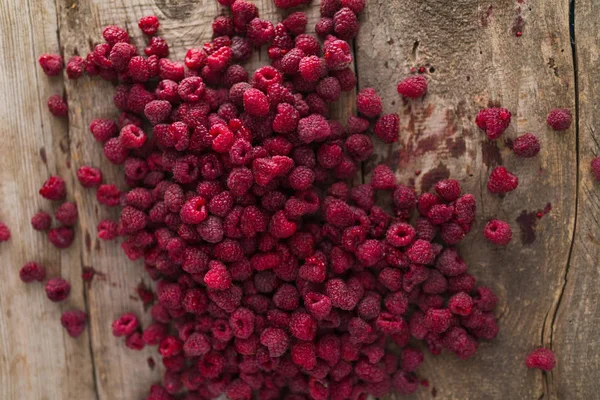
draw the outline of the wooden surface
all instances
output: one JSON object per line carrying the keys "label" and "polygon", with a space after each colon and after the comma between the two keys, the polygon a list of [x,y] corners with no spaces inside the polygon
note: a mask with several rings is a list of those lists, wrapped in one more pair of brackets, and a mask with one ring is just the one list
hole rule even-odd
{"label": "wooden surface", "polygon": [[[577,0],[571,9],[567,0],[482,2],[478,0],[407,0],[397,1],[369,0],[356,48],[356,63],[360,87],[374,87],[383,95],[385,112],[399,112],[403,122],[399,145],[377,147],[377,157],[363,169],[368,174],[376,161],[393,165],[404,183],[414,180],[417,189],[428,189],[437,178],[450,174],[476,195],[479,205],[478,222],[462,246],[473,274],[500,294],[500,334],[494,342],[482,344],[476,358],[465,362],[450,356],[428,357],[419,374],[431,383],[413,398],[460,399],[597,399],[600,358],[599,331],[600,185],[592,179],[589,169],[590,158],[599,155],[600,31],[596,24],[600,6],[596,0]],[[149,321],[135,290],[140,282],[149,283],[141,264],[129,262],[115,243],[99,242],[94,228],[99,220],[116,214],[96,205],[93,191],[84,190],[76,183],[75,170],[82,164],[101,166],[107,182],[121,184],[120,171],[103,160],[101,147],[90,137],[87,127],[92,118],[114,116],[111,85],[87,77],[75,82],[59,77],[48,79],[36,64],[38,54],[59,51],[67,58],[74,54],[85,55],[100,38],[101,27],[110,23],[128,27],[139,47],[144,44],[136,26],[139,17],[155,13],[161,19],[161,34],[168,40],[175,58],[181,58],[186,48],[209,40],[211,20],[221,11],[215,1],[120,0],[12,0],[0,2],[0,77],[3,83],[0,87],[0,219],[12,228],[13,240],[0,244],[0,399],[142,399],[150,383],[160,379],[160,368],[151,369],[146,361],[155,351],[132,352],[110,334],[110,321],[123,312],[132,311]],[[66,178],[69,196],[79,204],[80,222],[73,247],[58,253],[41,234],[30,229],[29,218],[39,209],[51,211],[53,205],[36,194],[49,174],[58,174]],[[513,122],[504,137],[513,139],[524,132],[533,132],[543,141],[540,156],[528,160],[516,159],[502,139],[493,147],[472,122],[478,110],[490,104],[500,104],[513,112]],[[48,303],[40,284],[24,285],[18,279],[18,268],[29,259],[45,263],[51,276],[63,276],[73,282],[72,294],[64,304]],[[419,66],[426,66],[431,90],[423,100],[403,102],[395,91],[395,83]],[[501,163],[520,177],[520,188],[502,198],[490,195],[484,187],[491,169]],[[506,250],[493,247],[482,240],[481,229],[488,219],[496,216],[511,222],[515,238]],[[90,314],[90,328],[76,341],[66,335],[59,323],[61,310],[83,308]],[[524,354],[539,345],[550,346],[558,356],[557,368],[549,374],[525,369]],[[547,128],[544,117],[552,107],[568,107],[577,118],[571,129],[560,134]],[[65,92],[71,105],[68,124],[49,115],[44,101],[50,94]],[[344,121],[354,104],[350,94],[333,106],[332,115]],[[256,1],[263,18],[279,19],[271,0]],[[88,288],[81,283],[81,270],[88,265],[100,272]],[[318,19],[318,1],[309,8],[309,27]],[[539,219],[534,215],[549,202],[553,210]],[[254,58],[249,67],[260,65],[265,53]],[[575,27],[570,33],[570,15]]]}

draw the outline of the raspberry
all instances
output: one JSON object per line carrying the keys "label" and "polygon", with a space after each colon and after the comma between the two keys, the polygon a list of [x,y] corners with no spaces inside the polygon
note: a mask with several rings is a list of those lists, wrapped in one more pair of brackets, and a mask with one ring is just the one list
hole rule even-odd
{"label": "raspberry", "polygon": [[430,208],[428,214],[427,212],[427,217],[432,224],[436,225],[440,225],[445,223],[451,220],[453,216],[453,208],[444,204],[435,204]]}
{"label": "raspberry", "polygon": [[526,366],[529,368],[535,368],[540,369],[544,371],[550,371],[554,368],[556,363],[556,359],[554,354],[551,349],[543,348],[538,348],[527,355],[526,362]]}
{"label": "raspberry", "polygon": [[353,59],[351,50],[349,45],[345,40],[335,40],[327,41],[325,45],[324,59],[329,70],[343,70],[348,67],[352,63]]}
{"label": "raspberry", "polygon": [[383,246],[379,241],[375,240],[367,240],[359,246],[358,246],[356,254],[358,260],[366,266],[371,267],[375,265],[383,258],[384,254],[384,250]]}
{"label": "raspberry", "polygon": [[318,84],[316,88],[317,94],[324,100],[328,102],[334,102],[338,100],[340,96],[341,92],[341,88],[338,80],[334,77],[326,77],[321,80]]}
{"label": "raspberry", "polygon": [[331,279],[326,283],[325,290],[326,294],[331,300],[332,306],[348,311],[353,310],[362,296],[356,285],[358,282],[350,280],[349,279],[348,284],[344,281],[340,279]]}
{"label": "raspberry", "polygon": [[155,125],[166,121],[169,117],[172,109],[171,105],[168,101],[162,100],[153,100],[145,105],[144,112],[145,116],[147,117],[151,124]]}
{"label": "raspberry", "polygon": [[403,96],[413,99],[423,97],[426,93],[428,88],[428,84],[426,78],[421,75],[414,75],[409,77],[398,83],[397,88],[398,93]]}
{"label": "raspberry", "polygon": [[331,311],[332,305],[331,300],[326,295],[318,293],[310,292],[305,294],[303,298],[305,307],[317,320],[321,320],[327,317]]}
{"label": "raspberry", "polygon": [[451,311],[448,309],[437,309],[431,308],[426,312],[424,323],[428,330],[434,333],[442,333],[446,331],[450,326],[452,315]]}
{"label": "raspberry", "polygon": [[499,245],[506,246],[510,241],[512,237],[512,231],[509,224],[505,222],[500,220],[495,219],[491,220],[485,225],[484,232],[485,237],[492,243]]}
{"label": "raspberry", "polygon": [[475,217],[476,207],[476,202],[474,197],[470,194],[466,194],[457,200],[455,206],[455,219],[457,223],[462,224],[470,224],[474,221]]}
{"label": "raspberry", "polygon": [[74,233],[71,227],[59,227],[52,229],[48,232],[48,237],[51,243],[56,247],[60,249],[68,248],[72,243],[74,239]]}
{"label": "raspberry", "polygon": [[333,17],[334,25],[334,31],[337,37],[344,40],[350,40],[354,38],[358,33],[359,29],[359,23],[356,15],[350,8],[346,7],[342,7],[335,13]]}
{"label": "raspberry", "polygon": [[460,196],[461,192],[461,188],[459,182],[455,180],[451,179],[445,179],[447,180],[442,180],[436,183],[435,188],[437,194],[447,202],[451,202],[457,200]]}
{"label": "raspberry", "polygon": [[372,187],[377,190],[393,190],[396,186],[396,178],[394,172],[387,166],[383,164],[379,165],[372,171],[371,182]]}
{"label": "raspberry", "polygon": [[295,12],[288,15],[282,22],[285,27],[289,33],[295,36],[305,33],[307,24],[308,22],[306,14],[303,12]]}
{"label": "raspberry", "polygon": [[42,282],[46,276],[46,272],[45,267],[35,262],[28,262],[22,266],[19,272],[19,276],[21,280],[25,283],[29,283],[35,281]]}
{"label": "raspberry", "polygon": [[377,121],[373,130],[376,136],[384,142],[387,143],[393,143],[397,141],[399,137],[399,116],[396,114],[385,114],[380,117]]}
{"label": "raspberry", "polygon": [[157,17],[153,15],[141,17],[137,25],[140,29],[145,35],[152,36],[156,34],[159,27],[159,22]]}
{"label": "raspberry", "polygon": [[454,277],[458,276],[462,274],[467,271],[467,266],[463,259],[459,256],[455,249],[451,248],[445,248],[442,252],[438,257],[436,261],[435,268],[439,270],[443,275],[450,277]]}
{"label": "raspberry", "polygon": [[44,72],[48,76],[56,76],[60,74],[62,70],[63,66],[63,60],[61,56],[57,54],[43,54],[37,59]]}
{"label": "raspberry", "polygon": [[476,283],[475,279],[472,275],[468,274],[463,274],[458,276],[448,278],[448,292],[452,293],[456,293],[462,291],[468,293],[472,292],[475,287]]}
{"label": "raspberry", "polygon": [[98,237],[103,240],[112,240],[118,236],[118,225],[116,222],[108,220],[103,220],[97,225]]}
{"label": "raspberry", "polygon": [[302,79],[308,82],[316,82],[325,75],[327,71],[326,66],[324,60],[315,55],[311,55],[301,58],[298,64],[298,71]]}
{"label": "raspberry", "polygon": [[368,118],[373,118],[378,116],[382,111],[382,106],[381,99],[373,88],[365,88],[360,91],[357,95],[356,103],[358,112]]}
{"label": "raspberry", "polygon": [[264,93],[257,89],[249,88],[244,93],[243,99],[244,103],[244,108],[250,115],[262,117],[266,116],[269,112],[269,104],[267,96]]}
{"label": "raspberry", "polygon": [[404,247],[410,245],[413,241],[415,239],[416,233],[415,229],[410,225],[405,223],[398,223],[390,226],[386,234],[386,239],[392,246],[397,247]]}
{"label": "raspberry", "polygon": [[118,127],[115,121],[104,119],[96,119],[91,122],[89,127],[90,131],[94,137],[96,141],[105,142],[118,134]]}
{"label": "raspberry", "polygon": [[162,38],[157,36],[153,36],[150,40],[147,47],[144,49],[144,53],[149,57],[154,55],[160,58],[167,57],[169,54],[169,48],[167,42]]}
{"label": "raspberry", "polygon": [[149,345],[157,345],[163,337],[165,337],[167,333],[165,325],[158,323],[154,323],[145,328],[142,335],[144,344]]}
{"label": "raspberry", "polygon": [[411,246],[406,253],[409,259],[414,263],[429,265],[431,265],[435,258],[432,247],[431,243],[421,239],[417,239]]}
{"label": "raspberry", "polygon": [[373,144],[371,139],[369,136],[362,134],[356,134],[349,136],[345,143],[348,154],[355,160],[359,162],[367,160],[371,155],[373,151]]}
{"label": "raspberry", "polygon": [[40,211],[34,215],[31,220],[31,224],[34,229],[40,231],[45,231],[49,230],[52,222],[52,218],[51,217],[48,213],[41,211]]}
{"label": "raspberry", "polygon": [[[252,397],[252,388],[246,383],[240,379],[236,379],[227,386],[225,393],[229,399],[234,400],[250,400]],[[239,1],[237,0],[236,3]]]}
{"label": "raspberry", "polygon": [[459,292],[451,297],[448,301],[448,307],[450,311],[454,314],[462,316],[467,316],[471,314],[473,307],[473,299],[467,293],[463,292]]}
{"label": "raspberry", "polygon": [[279,357],[283,355],[287,350],[289,345],[289,338],[287,334],[282,329],[276,328],[267,328],[261,333],[260,338],[260,343],[265,346],[269,349],[269,353],[271,357]]}
{"label": "raspberry", "polygon": [[61,317],[61,325],[65,328],[70,337],[77,338],[82,334],[85,329],[87,318],[87,314],[79,310],[70,310],[63,313]]}
{"label": "raspberry", "polygon": [[110,25],[103,28],[102,35],[105,40],[111,47],[118,43],[122,42],[125,43],[129,43],[130,39],[128,33],[122,28],[115,25]]}
{"label": "raspberry", "polygon": [[272,23],[266,20],[262,20],[258,18],[254,18],[246,25],[247,31],[247,36],[248,40],[253,46],[257,47],[261,47],[261,46],[271,42],[275,36],[275,30]]}
{"label": "raspberry", "polygon": [[58,207],[55,212],[55,218],[61,223],[65,225],[70,226],[74,225],[76,221],[78,216],[77,207],[75,203],[69,202],[65,202]]}
{"label": "raspberry", "polygon": [[49,110],[55,117],[66,117],[68,114],[68,106],[66,102],[62,96],[58,95],[53,95],[48,98],[47,104]]}
{"label": "raspberry", "polygon": [[77,79],[82,76],[83,72],[84,72],[85,62],[83,58],[79,56],[73,56],[68,62],[66,68],[67,75],[69,79]]}
{"label": "raspberry", "polygon": [[209,340],[205,334],[196,332],[191,334],[187,339],[183,345],[183,350],[187,358],[188,357],[195,357],[202,356],[206,354],[211,350],[211,346]]}
{"label": "raspberry", "polygon": [[477,116],[475,121],[479,128],[484,130],[490,140],[496,140],[504,132],[510,123],[511,119],[511,112],[504,108],[488,108],[480,111]]}
{"label": "raspberry", "polygon": [[105,156],[111,163],[116,164],[123,164],[127,158],[129,154],[129,149],[124,146],[122,142],[120,137],[116,137],[108,140],[104,145],[104,152]]}
{"label": "raspberry", "polygon": [[214,36],[233,36],[234,30],[233,19],[229,17],[225,16],[218,16],[213,20],[212,27]]}
{"label": "raspberry", "polygon": [[518,185],[518,177],[507,171],[506,168],[500,166],[493,169],[491,174],[487,185],[488,189],[491,193],[506,193],[516,189]]}
{"label": "raspberry", "polygon": [[592,173],[596,180],[600,182],[600,157],[596,157],[591,161],[591,165]]}
{"label": "raspberry", "polygon": [[317,321],[310,314],[300,311],[298,311],[292,314],[289,327],[291,335],[300,340],[307,341],[314,341],[317,329]]}
{"label": "raspberry", "polygon": [[296,232],[297,226],[295,222],[288,220],[283,211],[277,211],[273,216],[269,224],[269,232],[275,237],[281,239],[289,238]]}
{"label": "raspberry", "polygon": [[513,151],[516,155],[520,157],[527,158],[533,157],[539,153],[540,149],[540,143],[536,136],[530,133],[523,134],[525,135],[520,136],[514,140],[513,145]]}
{"label": "raspberry", "polygon": [[231,277],[224,264],[214,260],[209,263],[209,270],[204,277],[204,281],[210,289],[222,290],[227,289],[231,286]]}
{"label": "raspberry", "polygon": [[[232,59],[236,62],[245,62],[251,57],[252,53],[252,49],[250,44],[247,39],[239,36],[233,36],[231,45],[232,55]],[[235,26],[235,20],[234,23]]]}
{"label": "raspberry", "polygon": [[298,191],[305,190],[311,187],[314,181],[315,175],[313,171],[309,168],[302,166],[300,166],[293,169],[288,176],[288,180],[291,188]]}
{"label": "raspberry", "polygon": [[49,299],[54,302],[59,302],[65,300],[69,295],[71,289],[71,285],[65,279],[59,278],[52,278],[46,283],[45,288],[46,294]]}
{"label": "raspberry", "polygon": [[137,330],[139,326],[139,322],[137,316],[132,313],[126,313],[117,319],[113,321],[112,326],[112,332],[115,337],[128,336],[132,334]]}
{"label": "raspberry", "polygon": [[177,82],[182,80],[184,77],[184,64],[179,62],[175,62],[165,58],[161,58],[159,61],[159,75],[160,79],[165,79],[172,80]]}
{"label": "raspberry", "polygon": [[102,180],[102,173],[100,169],[88,166],[81,166],[77,171],[77,177],[81,185],[86,188],[97,187],[101,184]]}
{"label": "raspberry", "polygon": [[547,122],[549,126],[553,129],[557,131],[561,131],[569,129],[572,119],[571,112],[567,109],[554,109],[547,115]]}
{"label": "raspberry", "polygon": [[137,49],[132,45],[125,43],[120,42],[115,44],[110,51],[109,56],[113,69],[117,71],[123,71],[128,67],[130,59],[137,54]]}
{"label": "raspberry", "polygon": [[244,0],[237,0],[232,4],[231,9],[233,16],[234,24],[236,31],[243,33],[246,32],[246,25],[252,20],[258,16],[258,11],[255,5]]}
{"label": "raspberry", "polygon": [[115,185],[102,184],[98,188],[96,193],[98,202],[105,205],[112,207],[119,205],[121,192],[117,189]]}
{"label": "raspberry", "polygon": [[358,14],[362,12],[365,7],[367,1],[363,0],[341,0],[340,3],[341,7],[347,7],[351,9],[355,14]]}

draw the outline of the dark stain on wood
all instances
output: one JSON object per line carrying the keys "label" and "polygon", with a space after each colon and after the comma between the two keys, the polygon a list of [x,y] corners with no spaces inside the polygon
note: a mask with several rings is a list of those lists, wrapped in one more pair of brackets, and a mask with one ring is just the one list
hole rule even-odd
{"label": "dark stain on wood", "polygon": [[41,159],[44,164],[47,164],[47,156],[46,152],[45,147],[41,147],[39,151],[39,154]]}
{"label": "dark stain on wood", "polygon": [[481,17],[481,23],[482,27],[487,28],[492,19],[493,15],[493,5],[489,5],[489,6],[486,11],[482,12]]}
{"label": "dark stain on wood", "polygon": [[450,138],[446,139],[446,146],[450,153],[453,158],[458,158],[466,153],[466,143],[464,137],[459,137],[455,138]]}
{"label": "dark stain on wood", "polygon": [[450,178],[450,172],[446,166],[446,165],[440,162],[437,167],[429,171],[423,175],[421,182],[421,191],[424,193],[429,191],[435,184],[441,180]]}
{"label": "dark stain on wood", "polygon": [[503,160],[499,149],[495,141],[483,141],[482,144],[482,160],[484,164],[488,167],[502,165]]}
{"label": "dark stain on wood", "polygon": [[527,245],[531,244],[535,241],[536,237],[537,213],[536,211],[527,212],[526,210],[523,210],[516,220],[519,226],[521,235],[521,242],[523,245]]}

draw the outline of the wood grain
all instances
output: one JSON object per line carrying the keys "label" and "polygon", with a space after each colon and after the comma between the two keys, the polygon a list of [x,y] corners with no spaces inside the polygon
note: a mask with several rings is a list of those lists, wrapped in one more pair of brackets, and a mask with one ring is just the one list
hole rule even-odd
{"label": "wood grain", "polygon": [[[503,1],[491,3],[469,0],[454,2],[412,0],[397,2],[369,1],[357,45],[357,60],[360,88],[373,87],[381,93],[385,112],[398,112],[401,116],[401,135],[397,145],[376,145],[377,158],[366,170],[381,162],[394,166],[401,181],[415,184],[417,190],[430,190],[436,181],[449,175],[460,180],[465,191],[474,193],[479,204],[478,218],[473,230],[460,246],[472,272],[482,284],[492,287],[500,297],[499,317],[500,333],[493,343],[483,343],[476,357],[464,363],[453,356],[428,357],[419,374],[430,381],[430,389],[419,392],[417,398],[430,398],[434,391],[442,399],[539,398],[547,393],[546,378],[539,372],[525,370],[524,355],[536,346],[550,344],[552,317],[560,297],[574,227],[576,178],[576,136],[574,127],[565,133],[552,132],[544,122],[549,110],[557,106],[575,109],[575,92],[569,33],[569,11],[567,1],[523,2]],[[474,123],[476,112],[490,104],[500,104],[513,112],[513,122],[503,137],[512,139],[526,132],[534,132],[543,143],[539,157],[525,160],[516,158],[503,140],[491,144]],[[411,67],[425,67],[429,81],[429,93],[423,100],[403,101],[396,92],[395,83],[408,75]],[[520,188],[503,197],[490,194],[485,186],[492,168],[501,164],[519,176]],[[514,239],[506,249],[492,246],[483,239],[482,227],[492,217],[507,220],[514,230]],[[536,211],[545,207],[550,202],[553,210],[541,219],[535,218]],[[522,30],[522,37],[516,37],[515,30]]]}

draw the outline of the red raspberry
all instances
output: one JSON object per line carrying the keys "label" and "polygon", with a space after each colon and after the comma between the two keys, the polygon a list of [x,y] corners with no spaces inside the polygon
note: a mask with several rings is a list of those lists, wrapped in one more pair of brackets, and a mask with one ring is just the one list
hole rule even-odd
{"label": "red raspberry", "polygon": [[299,120],[298,127],[298,137],[302,143],[308,144],[314,141],[321,141],[327,138],[330,134],[330,127],[325,118],[319,114],[312,114],[307,117]]}
{"label": "red raspberry", "polygon": [[112,207],[119,205],[121,192],[117,189],[115,185],[102,184],[98,188],[96,194],[98,202],[105,205]]}
{"label": "red raspberry", "polygon": [[235,28],[238,32],[242,33],[246,32],[246,25],[252,20],[258,16],[258,11],[257,7],[253,4],[244,0],[236,0],[231,7],[234,23]]}
{"label": "red raspberry", "polygon": [[61,325],[65,328],[70,337],[77,338],[82,334],[85,329],[87,318],[87,314],[79,310],[70,310],[63,313],[61,317]]}
{"label": "red raspberry", "polygon": [[452,248],[445,248],[442,252],[438,257],[436,261],[435,268],[439,270],[443,275],[450,277],[454,277],[458,276],[462,274],[467,271],[467,266],[463,259],[459,256],[456,250]]}
{"label": "red raspberry", "polygon": [[48,213],[41,211],[40,211],[34,215],[31,220],[31,224],[34,229],[40,231],[46,231],[51,228],[50,227],[52,222],[52,218],[51,217]]}
{"label": "red raspberry", "polygon": [[228,289],[231,285],[231,277],[224,264],[214,260],[209,263],[209,270],[204,277],[204,281],[209,289],[221,290]]}
{"label": "red raspberry", "polygon": [[289,337],[284,330],[277,328],[267,328],[261,333],[260,338],[260,343],[265,346],[269,349],[269,353],[271,357],[279,357],[283,355],[287,350],[289,346]]}
{"label": "red raspberry", "polygon": [[149,15],[151,16],[146,16],[141,18],[138,23],[138,26],[145,35],[152,36],[156,34],[159,27],[159,22],[157,17],[153,15]]}
{"label": "red raspberry", "polygon": [[373,151],[373,143],[370,137],[366,135],[362,134],[356,134],[349,136],[345,143],[348,154],[355,160],[359,162],[367,160],[371,155]]}
{"label": "red raspberry", "polygon": [[357,111],[363,115],[368,118],[373,118],[378,116],[382,111],[382,104],[381,99],[373,88],[363,88],[357,95],[356,103],[357,107]]}
{"label": "red raspberry", "polygon": [[539,348],[529,353],[526,359],[526,366],[529,368],[535,368],[540,369],[544,371],[550,371],[554,368],[556,363],[556,359],[554,354],[551,349],[543,348]]}
{"label": "red raspberry", "polygon": [[184,79],[179,83],[178,88],[178,94],[182,100],[189,103],[193,103],[198,101],[205,95],[206,86],[203,81],[201,77],[189,77]]}
{"label": "red raspberry", "polygon": [[288,220],[284,212],[282,211],[277,211],[273,216],[269,224],[269,233],[275,237],[281,239],[289,238],[296,232],[297,226],[296,222]]}
{"label": "red raspberry", "polygon": [[596,157],[591,161],[591,165],[592,173],[596,180],[600,182],[600,157]]}
{"label": "red raspberry", "polygon": [[167,334],[166,326],[159,323],[153,323],[146,328],[143,332],[142,336],[143,340],[146,345],[157,345]]}
{"label": "red raspberry", "polygon": [[168,60],[170,59],[162,58],[159,61],[159,79],[165,79],[172,80],[177,82],[182,80],[185,75],[184,68],[184,64],[179,62]]}
{"label": "red raspberry", "polygon": [[404,247],[410,245],[413,241],[416,235],[416,231],[411,225],[404,223],[398,223],[391,225],[386,234],[386,238],[389,243],[393,246],[398,247]]}
{"label": "red raspberry", "polygon": [[400,122],[398,114],[385,114],[380,117],[377,121],[374,128],[374,132],[377,137],[386,143],[392,143],[397,141],[399,137],[399,124]]}
{"label": "red raspberry", "polygon": [[491,193],[507,193],[511,191],[516,189],[518,185],[518,177],[507,171],[506,168],[499,166],[494,169],[491,174],[487,185],[488,189]]}
{"label": "red raspberry", "polygon": [[456,200],[460,197],[461,191],[460,185],[458,181],[451,179],[445,179],[447,180],[442,180],[436,183],[435,188],[438,195],[448,202],[451,202]]}
{"label": "red raspberry", "polygon": [[317,321],[309,313],[298,311],[292,314],[289,327],[292,336],[300,340],[314,342],[317,329]]}
{"label": "red raspberry", "polygon": [[533,157],[539,153],[540,149],[540,143],[536,136],[530,133],[527,133],[521,136],[520,136],[514,140],[512,149],[515,154],[520,157],[527,158]]}
{"label": "red raspberry", "polygon": [[75,203],[71,202],[65,202],[58,207],[55,211],[55,218],[61,223],[65,225],[70,226],[74,225],[76,221],[78,216],[77,207]]}
{"label": "red raspberry", "polygon": [[348,67],[344,69],[338,71],[334,70],[335,71],[330,71],[330,75],[336,77],[340,84],[342,91],[347,92],[351,91],[355,89],[357,83],[357,79],[355,74],[353,70]]}
{"label": "red raspberry", "polygon": [[66,117],[68,114],[68,106],[66,102],[62,96],[58,95],[53,95],[48,98],[47,104],[49,110],[55,117]]}
{"label": "red raspberry", "polygon": [[208,212],[206,206],[206,202],[204,198],[197,196],[199,197],[194,197],[188,200],[181,208],[180,214],[182,222],[188,224],[198,224],[206,219],[208,215]]}
{"label": "red raspberry", "polygon": [[334,102],[338,100],[340,96],[341,92],[341,88],[338,80],[334,77],[327,77],[322,79],[319,83],[316,88],[317,94],[324,100],[328,102]]}
{"label": "red raspberry", "polygon": [[129,124],[122,128],[119,137],[121,145],[126,149],[138,148],[143,146],[147,139],[146,134],[138,127],[132,124]]}
{"label": "red raspberry", "polygon": [[333,17],[334,25],[334,31],[337,37],[344,40],[350,40],[354,38],[358,34],[359,28],[359,23],[356,15],[349,7],[343,7],[335,13]]}
{"label": "red raspberry", "polygon": [[[231,49],[232,51],[232,57],[233,61],[238,62],[245,62],[251,57],[252,53],[252,49],[250,44],[247,39],[239,36],[234,36],[232,39]],[[235,26],[235,20],[234,23]]]}
{"label": "red raspberry", "polygon": [[328,70],[342,70],[346,68],[351,64],[353,59],[351,50],[349,45],[345,40],[335,40],[327,41],[324,50],[325,50],[324,57]]}
{"label": "red raspberry", "polygon": [[128,66],[131,58],[137,54],[137,50],[134,46],[127,43],[120,42],[115,44],[110,51],[109,56],[112,66],[115,71],[121,71],[125,70]]}
{"label": "red raspberry", "polygon": [[98,237],[103,240],[112,240],[118,236],[118,225],[116,222],[108,220],[102,220],[97,226]]}
{"label": "red raspberry", "polygon": [[472,292],[474,290],[476,283],[476,279],[471,275],[466,273],[461,275],[453,277],[448,278],[448,293],[457,293],[462,291],[468,293]]}
{"label": "red raspberry", "polygon": [[417,239],[411,246],[406,253],[409,259],[414,263],[421,264],[430,265],[434,262],[435,257],[431,243],[421,239]]}
{"label": "red raspberry", "polygon": [[318,36],[322,38],[324,38],[329,35],[333,34],[334,28],[334,23],[332,18],[323,17],[319,19],[319,20],[315,26],[315,31]]}
{"label": "red raspberry", "polygon": [[247,31],[247,37],[250,43],[251,44],[256,47],[260,47],[271,42],[275,36],[275,30],[272,23],[266,20],[262,20],[258,18],[254,18],[246,25]]}
{"label": "red raspberry", "polygon": [[74,239],[74,233],[71,227],[59,227],[52,229],[48,232],[48,237],[51,243],[57,248],[62,249],[69,247],[72,243]]}
{"label": "red raspberry", "polygon": [[394,173],[387,165],[381,164],[376,167],[372,172],[371,181],[371,185],[374,189],[379,190],[393,190],[396,186],[396,178]]}
{"label": "red raspberry", "polygon": [[167,57],[169,54],[169,48],[167,42],[162,38],[157,36],[153,36],[150,40],[147,47],[144,49],[144,53],[149,57],[155,55],[160,58]]}
{"label": "red raspberry", "polygon": [[432,206],[427,214],[427,217],[432,224],[436,225],[440,225],[445,223],[451,220],[453,216],[453,212],[454,212],[453,208],[447,205],[443,204],[437,204]]}
{"label": "red raspberry", "polygon": [[291,8],[298,7],[296,6],[307,4],[309,3],[309,0],[274,0],[275,6],[278,8],[286,9]]}
{"label": "red raspberry", "polygon": [[305,33],[308,21],[305,12],[295,12],[288,15],[282,22],[285,27],[289,33],[295,36]]}
{"label": "red raspberry", "polygon": [[240,379],[236,379],[227,386],[225,393],[229,399],[234,400],[250,400],[252,397],[252,387],[247,384],[247,383]]}
{"label": "red raspberry", "polygon": [[65,182],[61,177],[57,176],[52,176],[47,179],[39,191],[40,195],[45,198],[51,200],[62,200],[65,198],[66,194]]}
{"label": "red raspberry", "polygon": [[452,312],[448,309],[437,309],[431,308],[426,312],[424,323],[427,328],[430,332],[437,333],[442,333],[446,331],[450,326],[452,317]]}
{"label": "red raspberry", "polygon": [[476,206],[476,202],[474,197],[470,194],[466,194],[461,197],[456,201],[455,208],[455,220],[460,224],[469,224],[473,222],[475,218]]}
{"label": "red raspberry", "polygon": [[81,185],[86,188],[97,187],[101,184],[102,180],[102,173],[100,169],[88,166],[81,166],[77,171],[77,177]]}
{"label": "red raspberry", "polygon": [[475,121],[479,128],[484,130],[490,140],[496,140],[504,132],[510,123],[511,119],[511,112],[504,108],[488,108],[480,111],[477,116]]}
{"label": "red raspberry", "polygon": [[571,112],[567,109],[554,109],[547,115],[547,122],[549,126],[553,129],[557,131],[561,131],[569,129],[572,119]]}
{"label": "red raspberry", "polygon": [[262,117],[266,116],[269,112],[269,102],[267,97],[262,91],[252,88],[248,88],[244,93],[243,98],[244,104],[244,108],[250,115]]}
{"label": "red raspberry", "polygon": [[111,163],[116,164],[123,164],[127,158],[129,154],[129,149],[124,146],[122,142],[120,137],[116,137],[108,140],[104,145],[104,152],[105,156]]}
{"label": "red raspberry", "polygon": [[114,46],[115,44],[120,42],[129,43],[130,39],[128,33],[122,28],[115,25],[109,25],[104,28],[102,34],[104,39],[110,46]]}
{"label": "red raspberry", "polygon": [[371,123],[366,119],[351,115],[348,117],[347,124],[347,130],[349,135],[365,133],[368,129]]}
{"label": "red raspberry", "polygon": [[305,190],[311,187],[313,184],[315,176],[314,172],[312,169],[302,166],[300,166],[293,169],[288,176],[288,180],[290,185],[292,189],[299,191]]}
{"label": "red raspberry", "polygon": [[170,102],[163,100],[153,100],[145,105],[144,112],[145,116],[147,117],[151,124],[155,125],[166,121],[169,117],[171,113],[172,108]]}
{"label": "red raspberry", "polygon": [[286,103],[281,103],[277,105],[277,113],[273,121],[273,131],[280,133],[293,133],[296,129],[298,125],[300,118],[298,111],[291,105]]}
{"label": "red raspberry", "polygon": [[315,55],[311,55],[301,58],[298,64],[298,70],[300,74],[301,78],[308,82],[316,82],[326,74],[327,70],[324,60]]}
{"label": "red raspberry", "polygon": [[462,316],[467,316],[471,314],[473,307],[473,299],[467,293],[463,292],[459,292],[451,297],[448,301],[448,307],[450,311],[454,314]]}
{"label": "red raspberry", "polygon": [[46,276],[46,272],[45,267],[35,262],[28,262],[22,266],[19,272],[19,276],[21,280],[25,283],[29,283],[35,281],[43,282]]}
{"label": "red raspberry", "polygon": [[61,56],[57,54],[43,54],[37,59],[44,72],[48,76],[56,76],[60,74],[62,70],[63,66],[63,60]]}
{"label": "red raspberry", "polygon": [[423,97],[426,93],[428,88],[428,84],[426,78],[421,75],[414,75],[409,77],[398,83],[397,90],[400,95],[413,99]]}
{"label": "red raspberry", "polygon": [[74,56],[68,61],[66,69],[67,75],[69,79],[77,79],[82,76],[83,72],[84,72],[85,62],[83,58],[79,56]]}
{"label": "red raspberry", "polygon": [[97,119],[92,121],[89,128],[92,134],[97,141],[101,142],[105,142],[111,138],[117,135],[119,131],[116,122],[111,120],[103,119]]}
{"label": "red raspberry", "polygon": [[341,7],[347,7],[351,9],[355,14],[358,14],[364,10],[366,4],[366,0],[341,0],[340,3]]}
{"label": "red raspberry", "polygon": [[223,79],[223,83],[226,87],[231,88],[234,84],[242,82],[248,82],[248,72],[244,67],[240,65],[235,64],[229,66],[226,70]]}
{"label": "red raspberry", "polygon": [[[234,30],[233,19],[229,17],[220,15],[213,20],[212,27],[214,36],[233,36]],[[187,66],[187,61],[186,64]]]}
{"label": "red raspberry", "polygon": [[512,237],[512,231],[509,224],[505,222],[500,220],[495,219],[489,221],[486,225],[484,229],[484,234],[487,239],[491,242],[495,244],[506,246],[510,241]]}
{"label": "red raspberry", "polygon": [[54,302],[58,302],[62,301],[68,297],[71,289],[70,283],[61,278],[52,278],[46,283],[45,288],[46,294],[49,299]]}

